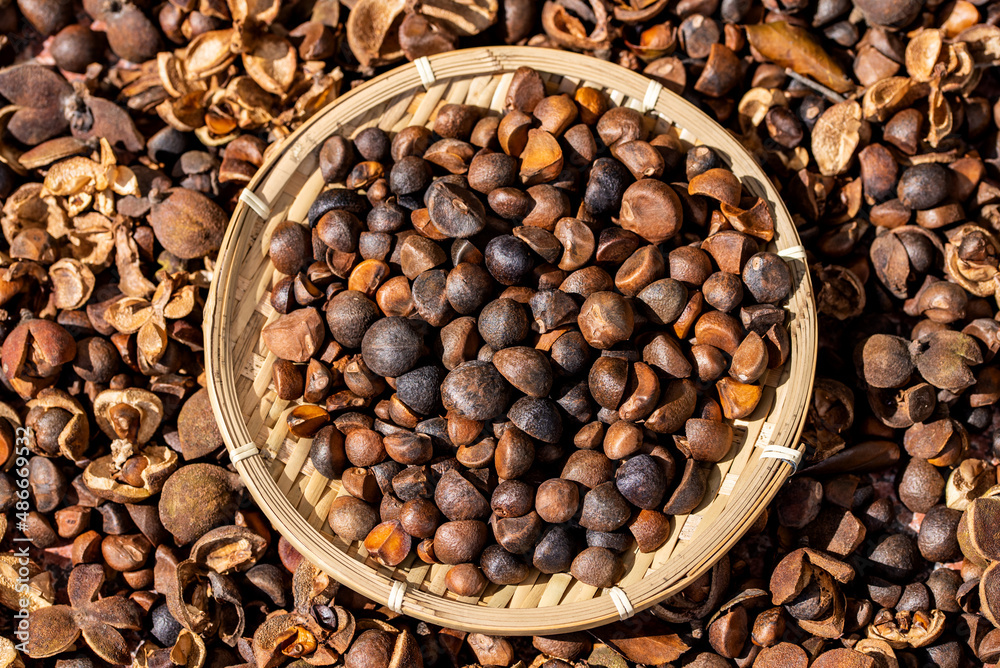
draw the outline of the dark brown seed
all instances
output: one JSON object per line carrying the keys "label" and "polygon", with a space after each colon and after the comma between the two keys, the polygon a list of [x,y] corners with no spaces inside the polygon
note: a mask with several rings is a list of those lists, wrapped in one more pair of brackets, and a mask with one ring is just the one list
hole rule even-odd
{"label": "dark brown seed", "polygon": [[890,534],[881,540],[869,555],[869,558],[875,567],[875,572],[892,581],[897,582],[905,581],[917,569],[921,559],[912,538],[903,534]]}
{"label": "dark brown seed", "polygon": [[534,443],[528,435],[516,427],[508,427],[498,441],[494,454],[494,462],[498,477],[505,479],[511,479],[519,477],[527,473],[535,460],[535,450]]}
{"label": "dark brown seed", "polygon": [[440,368],[428,366],[415,369],[396,378],[396,390],[398,398],[411,409],[424,415],[430,415],[440,403],[440,385],[445,373]]}
{"label": "dark brown seed", "polygon": [[685,432],[687,440],[686,447],[690,456],[699,461],[710,462],[718,462],[729,452],[733,438],[733,431],[729,424],[706,419],[692,418],[685,423]]}
{"label": "dark brown seed", "polygon": [[596,160],[591,167],[584,198],[584,202],[592,215],[613,215],[619,212],[622,205],[622,196],[633,181],[632,175],[624,165],[611,158],[601,157]]}
{"label": "dark brown seed", "polygon": [[539,486],[535,495],[535,508],[539,515],[547,522],[558,524],[567,521],[575,515],[579,505],[579,492],[576,482],[560,478],[554,478],[544,482]]}
{"label": "dark brown seed", "polygon": [[409,155],[413,155],[420,156],[425,152],[430,144],[432,133],[430,129],[423,126],[408,126],[399,132],[393,137],[390,150],[392,160],[397,161]]}
{"label": "dark brown seed", "polygon": [[488,116],[479,120],[474,127],[470,140],[473,145],[480,148],[486,148],[494,150],[499,148],[499,143],[497,135],[500,118],[495,116]]}
{"label": "dark brown seed", "polygon": [[[475,520],[448,521],[440,525],[434,534],[434,552],[437,559],[443,564],[455,564],[472,562],[476,560],[482,552],[487,539],[488,528],[483,522]],[[489,573],[484,569],[489,578]]]}
{"label": "dark brown seed", "polygon": [[446,104],[439,110],[434,125],[434,131],[442,137],[466,140],[470,137],[474,126],[479,119],[481,114],[480,109],[471,105],[455,104]]}
{"label": "dark brown seed", "polygon": [[484,574],[491,582],[501,585],[517,584],[525,580],[531,572],[528,565],[518,557],[512,554],[499,545],[491,545],[484,551],[479,562]]}
{"label": "dark brown seed", "polygon": [[895,28],[903,28],[916,18],[924,4],[916,0],[894,0],[890,2],[881,2],[877,0],[857,0],[855,4],[863,13],[866,19],[870,24]]}
{"label": "dark brown seed", "polygon": [[653,509],[659,507],[666,492],[666,486],[669,481],[666,476],[663,468],[653,457],[643,454],[638,454],[622,463],[615,476],[615,483],[619,492],[632,504],[644,509]]}
{"label": "dark brown seed", "polygon": [[487,587],[488,581],[479,568],[473,564],[459,564],[452,567],[446,575],[446,584],[449,590],[460,596],[477,596]]}
{"label": "dark brown seed", "polygon": [[748,635],[746,607],[737,606],[722,614],[709,625],[709,641],[713,649],[721,655],[727,658],[734,658],[739,656]]}
{"label": "dark brown seed", "polygon": [[[665,331],[655,335],[642,351],[643,360],[646,364],[657,367],[665,372],[670,376],[676,378],[685,378],[691,376],[692,366],[683,353],[678,341]],[[706,343],[711,344],[711,339]],[[699,342],[703,338],[699,336]]]}
{"label": "dark brown seed", "polygon": [[684,284],[674,278],[663,278],[646,285],[636,296],[644,304],[657,320],[659,324],[668,324],[674,322],[680,315],[688,301],[688,292]]}
{"label": "dark brown seed", "polygon": [[442,269],[425,271],[414,280],[412,287],[412,299],[417,312],[423,320],[434,327],[442,327],[454,318],[455,313],[447,299],[446,288],[447,272]]}
{"label": "dark brown seed", "polygon": [[364,361],[372,371],[386,377],[396,377],[412,369],[422,352],[423,347],[420,337],[406,319],[399,317],[389,317],[373,322],[363,336],[361,346]]}
{"label": "dark brown seed", "polygon": [[938,502],[945,487],[945,480],[935,467],[923,459],[914,457],[909,462],[899,482],[899,498],[907,508],[916,513],[926,513]]}
{"label": "dark brown seed", "polygon": [[508,385],[501,375],[490,362],[471,361],[458,366],[445,377],[441,387],[441,399],[445,408],[467,418],[475,420],[488,420],[503,414],[508,400]]}
{"label": "dark brown seed", "polygon": [[344,658],[345,668],[366,668],[370,666],[388,666],[392,657],[396,640],[393,634],[380,629],[369,629],[360,634],[351,645]]}
{"label": "dark brown seed", "polygon": [[776,142],[786,148],[794,148],[801,143],[804,135],[802,123],[795,113],[786,107],[777,106],[771,108],[765,117],[765,123],[770,137]]}
{"label": "dark brown seed", "polygon": [[615,107],[604,113],[597,122],[597,131],[605,145],[609,146],[639,139],[646,139],[646,133],[642,116],[637,110],[626,107]]}
{"label": "dark brown seed", "polygon": [[491,463],[495,451],[496,443],[495,439],[491,438],[486,438],[482,440],[472,444],[459,447],[456,458],[460,463],[468,468],[474,469],[487,467]]}
{"label": "dark brown seed", "polygon": [[348,290],[338,293],[328,304],[326,310],[326,321],[336,341],[347,348],[360,348],[365,332],[378,317],[378,307],[364,293],[353,290]]}
{"label": "dark brown seed", "polygon": [[781,642],[773,646],[764,648],[758,655],[756,662],[761,668],[807,668],[809,661],[809,657],[801,646],[788,642]]}
{"label": "dark brown seed", "polygon": [[331,479],[339,477],[343,471],[347,463],[346,453],[344,447],[344,437],[341,431],[334,425],[328,425],[317,432],[310,449],[310,458],[319,473],[324,476]]}
{"label": "dark brown seed", "polygon": [[864,148],[858,155],[865,196],[871,201],[878,203],[891,199],[896,193],[898,170],[897,164],[888,149],[881,144],[873,143]]}
{"label": "dark brown seed", "polygon": [[105,564],[114,570],[124,573],[137,571],[144,566],[153,550],[151,543],[142,534],[134,534],[130,535],[110,535],[105,537],[100,545]]}
{"label": "dark brown seed", "polygon": [[445,289],[448,300],[454,310],[460,314],[467,315],[475,313],[479,308],[489,297],[493,287],[490,276],[482,266],[466,262],[458,263],[448,274]]}
{"label": "dark brown seed", "polygon": [[514,285],[522,281],[533,270],[535,263],[532,252],[527,244],[512,235],[501,235],[493,238],[487,245],[484,253],[486,267],[492,276],[503,285]]}
{"label": "dark brown seed", "polygon": [[591,346],[600,349],[606,349],[631,337],[634,325],[634,317],[631,305],[619,294],[604,291],[591,294],[582,305],[578,320],[581,332]]}
{"label": "dark brown seed", "polygon": [[505,107],[509,110],[515,110],[530,114],[546,95],[544,82],[538,72],[529,67],[520,67],[515,72],[505,100]]}
{"label": "dark brown seed", "polygon": [[496,518],[491,520],[496,540],[504,549],[513,554],[522,555],[532,551],[544,525],[542,520],[535,511],[519,517],[505,518]]}
{"label": "dark brown seed", "polygon": [[606,482],[592,489],[584,496],[580,521],[580,525],[587,529],[606,532],[615,530],[623,526],[629,520],[630,510],[628,503],[612,482]]}
{"label": "dark brown seed", "polygon": [[719,271],[708,277],[702,286],[702,292],[707,303],[720,311],[729,312],[739,306],[743,299],[743,284],[738,275]]}
{"label": "dark brown seed", "polygon": [[42,36],[49,36],[68,24],[73,20],[73,9],[71,3],[65,2],[42,2],[38,0],[19,0],[16,5],[24,17]]}
{"label": "dark brown seed", "polygon": [[784,299],[792,289],[790,274],[784,260],[775,254],[767,252],[763,252],[752,256],[745,264],[742,274],[744,283],[750,292],[759,303],[777,303]]}
{"label": "dark brown seed", "polygon": [[502,480],[493,493],[490,502],[491,509],[498,518],[521,517],[531,512],[535,504],[535,490],[533,486],[520,480]]}
{"label": "dark brown seed", "polygon": [[[358,240],[362,227],[361,221],[351,212],[341,209],[334,209],[325,213],[315,224],[314,231],[317,237],[328,247],[344,253],[352,253],[357,250]],[[272,236],[272,261],[274,239]]]}
{"label": "dark brown seed", "polygon": [[479,489],[469,480],[456,471],[447,471],[441,478],[434,491],[434,500],[441,512],[451,521],[478,519],[488,516],[490,509],[489,504]]}
{"label": "dark brown seed", "polygon": [[555,371],[568,376],[573,376],[581,373],[585,370],[590,358],[590,349],[581,333],[577,331],[569,331],[558,338],[550,350],[549,354]]}
{"label": "dark brown seed", "polygon": [[603,443],[604,452],[611,460],[620,460],[635,454],[643,445],[643,435],[641,429],[633,424],[622,420],[614,423],[608,427]]}
{"label": "dark brown seed", "polygon": [[750,332],[734,353],[729,371],[731,376],[742,383],[752,383],[758,380],[767,369],[769,361],[768,350],[762,338],[755,332]]}
{"label": "dark brown seed", "polygon": [[429,462],[433,456],[433,446],[430,436],[423,434],[407,432],[400,432],[386,435],[383,440],[384,447],[389,457],[403,465],[417,465]]}
{"label": "dark brown seed", "polygon": [[196,459],[215,451],[224,445],[223,438],[215,419],[207,389],[200,389],[188,398],[182,406],[177,418],[177,429],[181,452],[185,460]]}
{"label": "dark brown seed", "polygon": [[515,185],[518,173],[517,160],[504,153],[480,153],[473,158],[469,166],[468,177],[470,188],[484,194],[490,194],[494,189],[509,187]]}
{"label": "dark brown seed", "polygon": [[688,189],[689,195],[699,195],[711,198],[733,207],[739,207],[741,195],[741,186],[737,177],[728,169],[717,167],[706,170],[691,179]]}
{"label": "dark brown seed", "polygon": [[364,501],[350,496],[341,496],[334,500],[330,508],[328,519],[330,527],[336,535],[350,541],[363,541],[380,521],[379,514],[373,507]]}
{"label": "dark brown seed", "polygon": [[73,24],[65,27],[55,35],[50,46],[50,52],[57,65],[62,69],[77,73],[84,73],[89,64],[100,61],[104,51],[105,43],[103,36],[80,24]]}
{"label": "dark brown seed", "polygon": [[384,460],[386,453],[382,435],[370,429],[359,428],[349,431],[345,438],[345,452],[349,461],[357,467],[366,467],[375,465]]}
{"label": "dark brown seed", "polygon": [[518,390],[533,397],[546,397],[552,388],[553,373],[547,357],[541,351],[531,348],[520,346],[499,349],[493,354],[492,363],[506,380]]}
{"label": "dark brown seed", "polygon": [[507,414],[508,418],[520,429],[535,439],[548,443],[557,443],[562,435],[562,419],[555,403],[548,399],[529,397],[522,397],[513,404]]}
{"label": "dark brown seed", "polygon": [[899,111],[890,118],[883,128],[883,136],[886,141],[892,144],[908,155],[914,155],[919,147],[921,129],[924,120],[923,115],[919,110],[910,108]]}
{"label": "dark brown seed", "polygon": [[664,275],[666,270],[664,258],[658,249],[651,244],[640,248],[622,264],[615,276],[615,285],[621,293],[628,297],[634,297],[643,289],[651,283]]}
{"label": "dark brown seed", "polygon": [[562,136],[564,156],[567,163],[574,167],[583,168],[593,163],[596,157],[598,150],[592,131],[587,125],[580,123],[567,129]]}
{"label": "dark brown seed", "polygon": [[[167,198],[153,205],[151,212],[148,218],[157,239],[166,250],[183,259],[191,259],[203,257],[219,249],[228,223],[228,217],[221,207],[201,193],[183,188],[173,189]],[[304,257],[308,257],[310,251],[304,250]],[[294,271],[281,273],[293,274],[298,270],[297,266]],[[306,249],[310,248],[310,243],[306,240]]]}
{"label": "dark brown seed", "polygon": [[344,182],[354,162],[354,151],[350,141],[339,135],[333,135],[324,142],[319,155],[319,164],[325,183]]}
{"label": "dark brown seed", "polygon": [[304,389],[304,380],[300,368],[291,362],[279,359],[275,363],[272,370],[272,378],[278,398],[288,401],[292,401],[301,397]]}
{"label": "dark brown seed", "polygon": [[209,464],[195,463],[181,467],[169,477],[163,487],[159,501],[160,517],[164,527],[173,535],[178,545],[184,545],[192,542],[214,528],[232,522],[238,505],[237,500],[242,484],[236,475],[220,467]]}
{"label": "dark brown seed", "polygon": [[430,163],[419,156],[407,156],[402,158],[393,165],[389,175],[389,188],[395,195],[409,195],[422,192],[431,182],[433,177]]}
{"label": "dark brown seed", "polygon": [[897,196],[903,205],[911,209],[923,210],[932,208],[942,202],[948,195],[948,170],[936,163],[926,163],[909,167],[901,173],[896,192]]}
{"label": "dark brown seed", "polygon": [[961,609],[957,602],[957,592],[962,583],[961,575],[957,572],[946,568],[934,570],[928,577],[926,583],[932,598],[932,607],[947,612],[957,612]]}
{"label": "dark brown seed", "polygon": [[712,235],[703,241],[700,248],[712,256],[720,270],[740,275],[749,258],[758,252],[759,246],[756,240],[748,235],[734,230],[723,230]]}
{"label": "dark brown seed", "polygon": [[371,127],[363,129],[355,138],[354,143],[355,147],[363,160],[381,162],[385,163],[389,161],[391,150],[391,142],[386,132],[378,127]]}
{"label": "dark brown seed", "polygon": [[471,192],[459,186],[439,181],[427,190],[428,212],[433,225],[445,236],[456,238],[467,238],[481,231],[485,224],[485,210],[479,199]]}
{"label": "dark brown seed", "polygon": [[652,244],[657,245],[671,238],[679,231],[683,216],[679,198],[672,188],[667,184],[655,179],[643,179],[630,186],[625,191],[621,200],[620,223],[622,227],[643,237]]}
{"label": "dark brown seed", "polygon": [[[693,361],[693,367],[699,381],[704,384],[713,382],[725,373],[728,365],[724,353],[718,349],[709,345],[696,344],[691,346],[690,355]],[[764,362],[768,361],[765,355]]]}
{"label": "dark brown seed", "polygon": [[937,505],[927,511],[921,523],[917,542],[920,553],[927,561],[946,563],[960,556],[959,544],[956,534],[961,518],[961,512],[942,505]]}
{"label": "dark brown seed", "polygon": [[684,471],[680,482],[664,506],[663,512],[668,515],[678,515],[690,513],[701,503],[706,491],[708,479],[708,470],[701,467],[695,459],[688,459],[685,463]]}
{"label": "dark brown seed", "polygon": [[503,218],[520,221],[530,214],[535,206],[535,202],[531,195],[520,189],[510,187],[494,189],[488,196],[488,202],[494,213]]}
{"label": "dark brown seed", "polygon": [[622,564],[619,558],[608,549],[600,547],[588,547],[577,555],[573,560],[570,570],[574,577],[588,585],[601,588],[613,586],[621,576]]}
{"label": "dark brown seed", "polygon": [[573,537],[564,525],[555,525],[547,528],[543,533],[533,553],[532,562],[535,567],[543,573],[549,574],[568,571],[570,567],[577,550]]}
{"label": "dark brown seed", "polygon": [[495,350],[499,350],[515,345],[524,339],[530,331],[528,316],[523,305],[511,299],[503,298],[492,301],[484,306],[478,318],[478,327],[480,335],[485,343]]}
{"label": "dark brown seed", "polygon": [[302,225],[286,220],[277,226],[272,234],[269,249],[269,255],[277,270],[282,273],[294,276],[312,256],[312,249],[309,230]]}
{"label": "dark brown seed", "polygon": [[400,509],[399,520],[404,530],[413,537],[419,539],[432,538],[440,522],[440,513],[435,503],[428,499],[422,498],[407,500]]}
{"label": "dark brown seed", "polygon": [[862,349],[862,361],[865,381],[874,387],[883,388],[893,388],[900,387],[907,383],[914,370],[914,365],[909,350],[908,343],[904,338],[882,334],[877,334],[868,338],[864,343]]}
{"label": "dark brown seed", "polygon": [[612,479],[614,472],[613,462],[602,452],[591,450],[578,450],[570,454],[560,475],[565,479],[579,483],[588,488],[593,488]]}
{"label": "dark brown seed", "polygon": [[[555,289],[545,289],[535,293],[529,301],[533,319],[540,333],[546,333],[576,322],[579,314],[579,307],[576,301],[569,295],[561,290]],[[569,344],[571,340],[567,340],[564,345]]]}
{"label": "dark brown seed", "polygon": [[142,63],[155,58],[161,44],[159,33],[142,10],[133,3],[106,3],[102,17],[106,25],[107,38],[112,51],[119,57],[134,63]]}

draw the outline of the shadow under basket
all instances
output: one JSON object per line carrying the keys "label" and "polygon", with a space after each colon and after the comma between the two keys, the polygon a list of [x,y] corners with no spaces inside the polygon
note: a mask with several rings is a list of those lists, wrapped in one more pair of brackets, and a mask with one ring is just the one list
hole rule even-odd
{"label": "shadow under basket", "polygon": [[[792,472],[801,456],[799,438],[809,405],[817,351],[817,320],[805,256],[791,218],[775,187],[748,152],[727,131],[687,101],[640,74],[600,60],[556,50],[524,47],[491,47],[444,53],[397,68],[338,98],[285,140],[245,189],[224,240],[206,310],[207,369],[212,407],[233,461],[254,499],[276,528],[307,559],[346,586],[407,615],[444,627],[503,635],[555,634],[582,630],[626,618],[679,592],[721,558],[754,522]],[[319,148],[333,134],[348,136],[375,125],[392,134],[411,124],[431,126],[440,106],[451,102],[478,105],[500,115],[515,69],[530,66],[544,77],[550,92],[572,92],[582,84],[603,90],[614,105],[630,106],[655,117],[657,133],[674,129],[685,146],[702,143],[714,148],[752,194],[765,198],[774,213],[777,234],[768,247],[787,260],[794,287],[786,305],[792,353],[785,365],[765,375],[763,397],[752,417],[734,422],[735,444],[725,459],[712,467],[705,499],[692,514],[672,517],[669,541],[655,553],[639,554],[635,548],[624,555],[625,573],[616,588],[596,589],[565,574],[547,575],[534,571],[521,585],[489,586],[480,597],[460,598],[445,588],[446,565],[428,565],[412,554],[396,568],[384,568],[368,556],[362,545],[337,538],[325,522],[331,503],[342,492],[340,482],[319,475],[308,460],[311,441],[290,436],[285,418],[296,403],[277,399],[271,380],[274,358],[261,341],[260,330],[279,316],[270,308],[270,286],[281,278],[266,255],[272,229],[283,220],[304,221],[309,206],[325,186],[318,165]]]}

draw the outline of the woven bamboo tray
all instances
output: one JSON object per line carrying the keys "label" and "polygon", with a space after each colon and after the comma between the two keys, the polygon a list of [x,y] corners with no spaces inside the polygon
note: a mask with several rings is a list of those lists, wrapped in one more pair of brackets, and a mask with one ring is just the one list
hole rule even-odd
{"label": "woven bamboo tray", "polygon": [[[682,590],[731,548],[765,508],[792,471],[788,448],[797,448],[811,393],[817,348],[817,325],[811,285],[796,229],[776,189],[747,151],[725,130],[690,103],[639,74],[596,59],[556,50],[521,47],[490,47],[445,53],[395,69],[342,96],[288,137],[247,187],[223,242],[206,310],[207,368],[212,406],[235,466],[264,513],[299,552],[343,584],[398,611],[435,624],[468,631],[518,635],[573,632],[614,621],[651,606]],[[713,468],[706,497],[694,514],[674,517],[669,541],[655,554],[625,554],[626,575],[613,590],[597,590],[565,574],[547,576],[536,572],[520,585],[488,587],[479,598],[460,598],[446,590],[444,579],[449,566],[426,564],[412,555],[394,570],[379,566],[358,543],[350,544],[332,534],[325,522],[332,500],[342,493],[339,481],[319,476],[308,461],[311,440],[292,438],[284,420],[294,404],[277,399],[270,380],[274,357],[259,340],[260,329],[278,317],[269,306],[269,287],[280,278],[266,254],[272,228],[286,218],[301,222],[324,183],[318,168],[319,146],[335,132],[348,136],[375,125],[391,133],[413,124],[432,125],[437,109],[445,103],[468,103],[501,112],[515,68],[533,66],[546,80],[551,92],[572,92],[582,84],[605,90],[613,104],[630,106],[655,115],[658,133],[673,129],[686,144],[704,143],[715,149],[753,194],[764,197],[775,211],[776,237],[770,247],[788,260],[794,287],[788,302],[791,354],[788,363],[765,376],[765,392],[752,419],[735,421],[736,442],[728,457]]]}

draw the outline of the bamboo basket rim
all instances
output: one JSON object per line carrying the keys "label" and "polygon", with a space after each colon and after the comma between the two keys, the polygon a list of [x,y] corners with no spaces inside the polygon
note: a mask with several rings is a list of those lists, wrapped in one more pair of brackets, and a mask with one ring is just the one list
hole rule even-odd
{"label": "bamboo basket rim", "polygon": [[[305,519],[278,487],[260,456],[245,456],[248,447],[257,453],[236,396],[234,364],[228,357],[229,330],[242,324],[233,322],[228,311],[236,299],[239,260],[261,240],[247,238],[244,228],[253,217],[262,218],[247,202],[239,200],[223,240],[205,308],[206,374],[213,412],[231,457],[249,492],[275,528],[304,557],[343,584],[384,605],[398,592],[400,577],[390,578],[344,553]],[[713,147],[740,177],[742,184],[767,200],[775,213],[777,249],[791,251],[787,258],[795,287],[787,302],[793,316],[789,325],[792,353],[784,366],[795,389],[788,389],[767,415],[767,437],[762,433],[753,447],[775,443],[799,449],[814,377],[818,334],[810,276],[793,221],[775,186],[747,150],[729,132],[684,98],[661,86],[651,111],[683,130],[693,130],[699,142]],[[754,456],[746,464],[756,485],[744,494],[733,494],[714,523],[662,565],[621,589],[637,613],[681,591],[725,555],[755,521],[793,471],[786,461]],[[505,608],[458,602],[410,586],[396,610],[436,625],[472,632],[512,635],[566,633],[595,627],[626,618],[608,593],[587,600],[535,608]],[[543,73],[598,82],[634,100],[649,94],[651,79],[626,68],[580,54],[544,48],[507,46],[466,49],[438,54],[427,59],[437,82],[512,71],[521,66],[533,67]],[[333,113],[352,120],[371,108],[372,98],[385,102],[407,91],[422,92],[424,87],[417,63],[409,63],[381,75],[335,99],[286,138],[245,188],[257,196],[280,165],[296,164],[319,146],[310,134]],[[337,122],[322,138],[338,132],[345,123]],[[696,540],[710,548],[699,553],[693,549]],[[302,141],[314,143],[304,151]]]}

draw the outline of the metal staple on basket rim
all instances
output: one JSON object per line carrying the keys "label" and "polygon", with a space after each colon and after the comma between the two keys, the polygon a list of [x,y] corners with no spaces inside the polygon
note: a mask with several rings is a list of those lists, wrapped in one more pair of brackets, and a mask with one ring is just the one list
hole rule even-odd
{"label": "metal staple on basket rim", "polygon": [[794,448],[778,445],[766,445],[761,454],[761,458],[777,459],[785,462],[791,465],[793,469],[793,473],[797,472],[803,456],[802,452]]}
{"label": "metal staple on basket rim", "polygon": [[230,453],[230,458],[233,464],[234,464],[259,454],[259,450],[253,442],[249,442],[239,447],[233,449]]}
{"label": "metal staple on basket rim", "polygon": [[424,56],[416,59],[413,62],[416,67],[417,72],[425,89],[429,89],[432,84],[437,80],[428,57]]}
{"label": "metal staple on basket rim", "polygon": [[609,589],[609,594],[618,612],[620,619],[624,621],[634,616],[635,610],[626,593],[619,586],[614,586]]}
{"label": "metal staple on basket rim", "polygon": [[270,207],[256,194],[247,188],[243,188],[239,197],[239,200],[245,203],[259,216],[265,220],[270,214]]}
{"label": "metal staple on basket rim", "polygon": [[387,607],[394,612],[398,614],[402,614],[402,605],[408,585],[406,582],[397,580],[393,582],[387,602]]}

